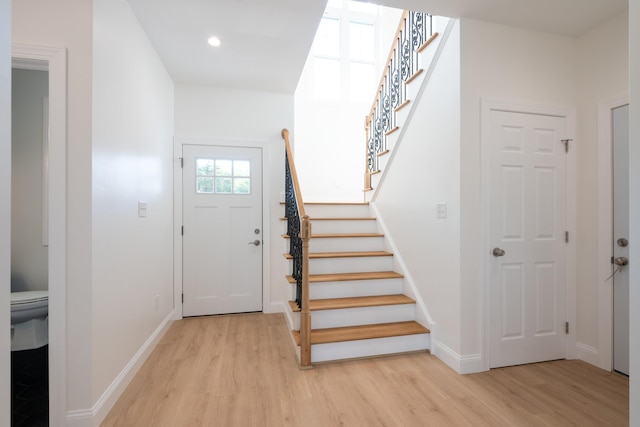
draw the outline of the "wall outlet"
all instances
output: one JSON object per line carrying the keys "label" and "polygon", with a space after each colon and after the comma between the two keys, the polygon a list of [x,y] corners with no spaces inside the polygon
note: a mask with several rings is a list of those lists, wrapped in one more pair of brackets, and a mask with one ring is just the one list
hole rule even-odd
{"label": "wall outlet", "polygon": [[446,202],[440,202],[436,203],[436,214],[437,218],[446,218],[447,216],[447,206]]}

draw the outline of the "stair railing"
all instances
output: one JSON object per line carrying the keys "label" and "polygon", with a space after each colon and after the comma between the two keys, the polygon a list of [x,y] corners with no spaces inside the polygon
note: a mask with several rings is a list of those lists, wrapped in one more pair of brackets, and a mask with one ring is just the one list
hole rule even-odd
{"label": "stair railing", "polygon": [[406,96],[406,84],[419,74],[419,54],[434,37],[433,30],[433,18],[430,14],[405,10],[401,18],[395,38],[378,89],[377,94],[369,114],[365,119],[366,141],[366,151],[365,190],[371,190],[371,175],[380,172],[378,157],[388,151],[387,136],[398,129],[396,122],[396,112],[408,103]]}
{"label": "stair railing", "polygon": [[290,254],[293,259],[293,267],[292,276],[296,282],[296,302],[300,310],[300,367],[311,367],[311,316],[309,306],[309,240],[311,236],[311,223],[308,215],[306,214],[298,180],[289,138],[289,132],[286,128],[281,133],[285,143],[285,210],[287,221],[287,232],[290,243]]}

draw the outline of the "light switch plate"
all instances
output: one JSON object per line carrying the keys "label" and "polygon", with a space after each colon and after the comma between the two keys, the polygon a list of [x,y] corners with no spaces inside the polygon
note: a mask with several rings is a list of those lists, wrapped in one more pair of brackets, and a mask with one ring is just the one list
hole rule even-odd
{"label": "light switch plate", "polygon": [[141,217],[146,217],[147,215],[147,202],[145,201],[139,201],[138,204],[138,216]]}
{"label": "light switch plate", "polygon": [[440,202],[436,203],[436,214],[437,218],[446,218],[447,216],[447,206],[446,202]]}

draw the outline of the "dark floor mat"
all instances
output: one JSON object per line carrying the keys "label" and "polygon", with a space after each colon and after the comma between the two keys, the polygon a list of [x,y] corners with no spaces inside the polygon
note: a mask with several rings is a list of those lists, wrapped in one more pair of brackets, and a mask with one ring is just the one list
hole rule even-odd
{"label": "dark floor mat", "polygon": [[11,427],[33,427],[48,426],[48,403],[49,399],[48,390],[48,345],[37,349],[12,352],[11,356],[11,385],[12,391],[11,412]]}

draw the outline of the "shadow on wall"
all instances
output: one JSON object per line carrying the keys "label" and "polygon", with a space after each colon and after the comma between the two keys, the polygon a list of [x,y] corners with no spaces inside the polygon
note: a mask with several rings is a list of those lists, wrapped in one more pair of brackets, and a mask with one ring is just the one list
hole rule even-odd
{"label": "shadow on wall", "polygon": [[27,283],[21,275],[17,274],[12,274],[11,277],[11,292],[20,292],[27,291],[31,290],[28,287]]}

